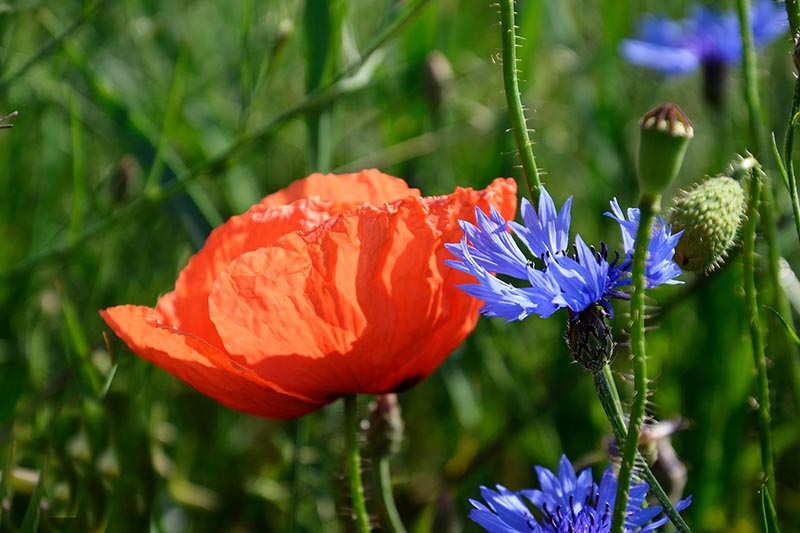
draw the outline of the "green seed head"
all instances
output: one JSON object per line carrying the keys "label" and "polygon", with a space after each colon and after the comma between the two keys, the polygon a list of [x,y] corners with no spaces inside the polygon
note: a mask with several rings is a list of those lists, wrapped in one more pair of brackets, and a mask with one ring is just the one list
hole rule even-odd
{"label": "green seed head", "polygon": [[746,195],[739,181],[727,176],[723,175],[711,178],[707,178],[694,186],[677,199],[671,213],[671,221],[674,232],[684,230],[677,245],[674,260],[683,270],[710,272],[719,266],[727,256],[728,250],[733,246],[744,215],[746,204]]}

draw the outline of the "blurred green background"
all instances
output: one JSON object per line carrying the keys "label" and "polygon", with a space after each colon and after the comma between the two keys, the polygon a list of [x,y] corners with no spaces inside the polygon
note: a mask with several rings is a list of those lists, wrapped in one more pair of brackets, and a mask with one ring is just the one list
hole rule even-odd
{"label": "blurred green background", "polygon": [[[374,167],[405,179],[428,195],[451,192],[456,185],[482,187],[498,176],[519,176],[502,90],[497,9],[486,2],[217,0],[22,1],[0,2],[0,115],[18,110],[15,127],[0,136],[0,531],[159,531],[348,531],[341,405],[335,404],[297,421],[274,422],[232,412],[132,354],[106,327],[96,310],[124,303],[154,305],[213,227],[279,188],[314,171],[345,172]],[[480,484],[535,487],[534,463],[554,468],[564,452],[578,465],[604,468],[610,432],[587,373],[572,363],[562,338],[566,315],[509,324],[483,318],[473,334],[432,377],[399,397],[406,424],[406,442],[393,463],[396,499],[408,528],[417,532],[477,531],[466,515]],[[674,191],[714,172],[750,147],[739,68],[728,71],[724,106],[716,110],[703,102],[701,73],[670,80],[623,63],[616,48],[647,11],[682,16],[688,2],[536,1],[519,1],[522,85],[546,185],[558,204],[574,195],[573,226],[589,242],[619,243],[618,228],[602,214],[613,196],[625,207],[636,202],[635,156],[638,116],[664,100],[677,102],[694,122],[696,134]],[[697,532],[757,532],[759,452],[753,399],[753,365],[742,296],[740,260],[735,259],[711,277],[683,276],[687,284],[651,292],[650,373],[654,380],[650,413],[660,419],[683,419],[689,426],[671,440],[688,473],[686,491],[695,497],[685,515]],[[800,426],[787,345],[779,322],[767,312],[779,512],[786,532],[800,530]],[[760,52],[759,72],[769,127],[782,140],[795,80],[788,37]],[[778,189],[783,256],[796,269],[800,260],[785,189]],[[628,398],[624,301],[617,308],[620,345],[614,366]],[[763,282],[763,303],[772,304],[771,286]],[[796,291],[797,281],[788,273],[786,287]],[[771,154],[761,154],[766,167],[774,167]]]}

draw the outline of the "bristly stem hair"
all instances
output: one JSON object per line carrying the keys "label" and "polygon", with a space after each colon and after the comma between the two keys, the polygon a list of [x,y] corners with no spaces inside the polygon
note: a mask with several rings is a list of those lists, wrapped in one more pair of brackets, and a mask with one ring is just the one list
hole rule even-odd
{"label": "bristly stem hair", "polygon": [[647,256],[653,222],[659,210],[660,200],[658,196],[643,195],[639,203],[640,216],[634,251],[631,284],[632,288],[630,305],[631,325],[631,352],[633,360],[634,380],[634,390],[629,421],[619,474],[612,524],[612,533],[623,533],[635,460],[637,455],[640,435],[644,421],[647,396],[647,368],[645,348],[645,302],[644,293],[646,285],[645,273]]}
{"label": "bristly stem hair", "polygon": [[358,533],[367,533],[371,531],[368,514],[366,508],[364,488],[361,470],[361,458],[358,439],[359,429],[359,424],[357,412],[357,396],[353,394],[344,395],[346,453],[348,477],[350,486],[352,509],[353,516]]}
{"label": "bristly stem hair", "polygon": [[[627,432],[620,400],[609,365],[605,364],[601,369],[592,372],[594,384],[599,400],[610,423],[619,448],[623,448],[626,441]],[[690,528],[679,513],[641,454],[637,452],[637,466],[645,480],[675,527],[682,533],[692,533]]]}
{"label": "bristly stem hair", "polygon": [[757,168],[752,173],[743,244],[743,270],[745,297],[755,366],[757,373],[757,392],[758,414],[762,467],[770,495],[775,499],[775,474],[772,447],[770,403],[766,359],[764,348],[763,332],[761,328],[755,283],[755,241],[758,218],[758,205],[762,188],[761,173]]}
{"label": "bristly stem hair", "polygon": [[528,191],[534,207],[538,207],[541,185],[539,173],[536,163],[523,109],[519,87],[516,51],[517,41],[514,6],[514,0],[500,0],[501,27],[502,41],[502,67],[506,100],[510,118],[512,131],[521,162]]}
{"label": "bristly stem hair", "polygon": [[[750,333],[757,376],[757,391],[762,467],[771,496],[776,499],[770,415],[769,389],[762,327],[760,322],[755,282],[755,237],[759,211],[759,199],[763,192],[764,203],[761,213],[764,218],[764,230],[768,247],[770,276],[778,300],[779,312],[790,321],[792,315],[784,296],[778,280],[778,260],[780,254],[777,241],[775,204],[770,182],[762,183],[761,169],[755,169],[750,180],[750,196],[747,209],[747,219],[743,244],[743,270],[746,304],[749,317]],[[751,132],[756,149],[756,159],[766,157],[767,134],[759,97],[756,70],[756,57],[749,0],[736,0],[742,44],[742,56],[745,98],[749,115]],[[797,5],[790,6],[787,1],[787,9],[793,33],[797,30]],[[790,348],[787,352],[792,365],[796,364],[796,346],[787,339]]]}

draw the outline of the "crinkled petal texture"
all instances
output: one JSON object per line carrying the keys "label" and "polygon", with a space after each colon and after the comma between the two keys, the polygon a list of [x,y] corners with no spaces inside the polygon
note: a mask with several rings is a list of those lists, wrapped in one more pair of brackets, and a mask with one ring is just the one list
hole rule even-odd
{"label": "crinkled petal texture", "polygon": [[[466,276],[442,264],[449,255],[443,244],[460,238],[458,218],[474,219],[473,209],[495,205],[504,216],[511,216],[517,207],[514,181],[498,179],[483,192],[464,188],[444,197],[422,198],[402,181],[371,170],[346,176],[313,175],[274,195],[218,228],[180,274],[175,291],[162,297],[156,309],[123,305],[100,313],[135,352],[231,408],[272,418],[292,418],[309,412],[347,393],[380,393],[405,389],[431,373],[474,327],[480,303],[453,286]],[[272,205],[280,201],[293,201],[288,205]]]}
{"label": "crinkled petal texture", "polygon": [[232,358],[280,384],[290,384],[292,390],[325,402],[348,393],[381,393],[403,390],[429,375],[474,327],[479,303],[454,287],[455,272],[443,268],[440,255],[450,224],[457,228],[458,217],[464,214],[457,194],[437,199],[410,198],[378,208],[366,205],[333,219],[313,231],[288,234],[273,245],[240,256],[217,278],[210,296],[210,315]]}
{"label": "crinkled petal texture", "polygon": [[260,205],[271,207],[289,204],[301,199],[317,196],[334,203],[339,207],[333,211],[338,212],[351,209],[366,203],[378,206],[408,196],[420,196],[420,191],[414,188],[410,188],[404,180],[384,174],[374,169],[369,169],[358,173],[339,175],[315,173],[303,179],[295,181],[288,187],[270,195],[261,200]]}
{"label": "crinkled petal texture", "polygon": [[320,407],[325,403],[292,392],[288,392],[261,377],[252,370],[241,367],[230,360],[227,354],[198,337],[183,332],[167,324],[164,316],[157,310],[139,306],[125,305],[111,308],[100,312],[105,321],[135,353],[181,379],[206,395],[235,410],[271,418],[289,418],[299,416]]}

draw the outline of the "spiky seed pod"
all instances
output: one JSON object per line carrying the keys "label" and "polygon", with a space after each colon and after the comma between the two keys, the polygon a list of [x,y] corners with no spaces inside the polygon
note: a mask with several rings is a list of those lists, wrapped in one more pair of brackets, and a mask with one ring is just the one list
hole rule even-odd
{"label": "spiky seed pod", "polygon": [[684,230],[677,245],[674,260],[683,270],[709,272],[720,266],[725,259],[730,248],[734,245],[746,208],[746,194],[740,182],[730,177],[723,175],[711,178],[707,178],[696,184],[675,201],[675,205],[671,211],[671,222],[675,232]]}
{"label": "spiky seed pod", "polygon": [[600,305],[591,305],[586,309],[571,316],[567,327],[566,340],[574,360],[587,370],[592,371],[600,370],[603,366],[611,361],[615,345],[611,329],[606,320],[607,314]]}

